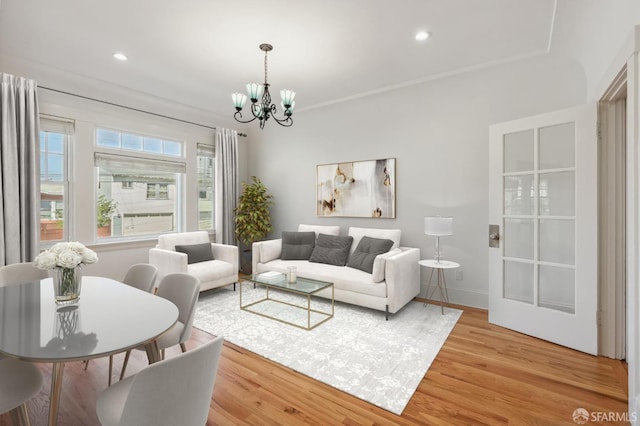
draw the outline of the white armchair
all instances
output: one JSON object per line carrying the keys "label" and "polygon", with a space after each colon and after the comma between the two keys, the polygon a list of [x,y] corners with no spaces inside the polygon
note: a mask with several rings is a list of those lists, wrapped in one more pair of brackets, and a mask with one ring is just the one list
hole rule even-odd
{"label": "white armchair", "polygon": [[[195,276],[200,280],[200,291],[203,291],[232,284],[238,283],[239,261],[239,251],[237,246],[214,243],[210,243],[208,231],[195,231],[182,233],[168,234],[159,236],[157,247],[149,250],[149,263],[158,268],[157,281],[161,280],[166,275],[179,272]],[[191,253],[192,263],[189,263],[189,255],[184,252],[176,251],[176,245],[183,246],[180,250],[190,251],[190,246],[196,247],[205,243],[210,244],[213,260],[202,260],[201,253]],[[193,263],[193,259],[198,261]]]}

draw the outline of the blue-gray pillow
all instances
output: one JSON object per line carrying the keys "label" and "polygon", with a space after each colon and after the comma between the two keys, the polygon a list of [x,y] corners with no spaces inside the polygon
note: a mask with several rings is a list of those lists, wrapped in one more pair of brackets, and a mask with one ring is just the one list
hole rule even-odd
{"label": "blue-gray pillow", "polygon": [[316,239],[315,232],[292,232],[282,231],[282,249],[281,260],[308,260],[315,246],[315,241]]}
{"label": "blue-gray pillow", "polygon": [[349,258],[347,266],[361,270],[369,273],[373,273],[373,267],[374,261],[377,255],[385,253],[390,250],[394,243],[392,240],[375,238],[363,236],[355,250]]}
{"label": "blue-gray pillow", "polygon": [[353,239],[353,237],[349,236],[338,236],[323,234],[319,234],[314,248],[309,260],[311,262],[322,263],[345,267]]}
{"label": "blue-gray pillow", "polygon": [[211,244],[209,243],[199,243],[201,244],[183,245],[175,245],[175,251],[180,252],[187,254],[188,258],[188,264],[196,263],[205,261],[214,260]]}

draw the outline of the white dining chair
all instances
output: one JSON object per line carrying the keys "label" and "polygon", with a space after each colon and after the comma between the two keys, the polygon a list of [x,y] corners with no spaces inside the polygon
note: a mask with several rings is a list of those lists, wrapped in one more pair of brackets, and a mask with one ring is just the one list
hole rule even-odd
{"label": "white dining chair", "polygon": [[23,263],[18,263],[7,265],[0,267],[0,285],[10,285],[26,283],[41,280],[49,277],[48,272],[49,271],[36,268],[32,262],[21,262]]}
{"label": "white dining chair", "polygon": [[[140,264],[135,264],[130,267],[125,275],[122,282],[130,286],[149,293],[153,293],[155,288],[155,281],[158,271],[156,267],[152,265],[144,263],[138,263]],[[108,386],[111,386],[112,382],[113,360],[113,355],[109,355]],[[85,370],[88,368],[89,360],[85,361]]]}
{"label": "white dining chair", "polygon": [[123,280],[124,283],[143,291],[151,293],[154,291],[156,277],[158,273],[158,269],[153,265],[146,263],[139,263],[131,266],[128,270]]}
{"label": "white dining chair", "polygon": [[206,423],[209,411],[224,338],[220,336],[213,340],[187,352],[147,366],[136,374],[111,386],[99,394],[96,403],[96,411],[100,423],[105,426],[152,426],[172,425],[201,426]]}
{"label": "white dining chair", "polygon": [[[153,265],[145,263],[139,263],[131,266],[128,270],[123,280],[123,283],[149,293],[154,293],[155,289],[155,281],[159,270]],[[111,355],[109,361],[109,376],[108,385],[111,386],[113,362],[113,355]]]}
{"label": "white dining chair", "polygon": [[[192,325],[198,298],[200,281],[194,276],[184,273],[175,273],[164,276],[158,285],[157,296],[162,297],[174,303],[177,307],[179,312],[177,322],[166,332],[156,340],[158,347],[162,354],[162,359],[164,359],[165,349],[176,345],[180,345],[182,352],[186,352],[186,342],[191,336]],[[121,381],[124,377],[131,351],[127,351],[120,376]],[[145,350],[143,345],[135,349],[141,350]]]}
{"label": "white dining chair", "polygon": [[39,369],[33,364],[0,355],[0,415],[9,411],[13,423],[17,425],[30,425],[26,402],[34,397],[41,389],[43,382],[43,378]]}
{"label": "white dining chair", "polygon": [[[36,366],[30,363],[0,355],[0,414],[9,412],[13,423],[19,425],[30,425],[26,402],[35,396],[41,389],[43,382],[42,374]],[[0,267],[0,287],[14,285],[41,279],[38,272],[43,272],[46,278],[46,271],[42,271],[34,267],[31,262],[27,262]]]}

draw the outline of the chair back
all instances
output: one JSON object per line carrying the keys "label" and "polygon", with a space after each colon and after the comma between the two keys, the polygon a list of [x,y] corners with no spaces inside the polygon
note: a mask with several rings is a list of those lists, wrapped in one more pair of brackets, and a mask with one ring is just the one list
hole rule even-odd
{"label": "chair back", "polygon": [[24,262],[22,263],[16,263],[0,267],[0,286],[16,285],[36,281],[47,278],[49,277],[47,270],[37,269],[32,262]]}
{"label": "chair back", "polygon": [[0,356],[0,414],[10,411],[21,405],[38,394],[43,384],[43,378],[39,369],[34,365],[30,363],[11,358]]}
{"label": "chair back", "polygon": [[158,288],[157,295],[166,299],[174,303],[177,307],[179,312],[178,317],[178,321],[185,324],[179,340],[176,344],[186,342],[191,335],[192,325],[199,293],[200,285],[200,280],[196,277],[183,273],[174,273],[165,276],[159,283]]}
{"label": "chair back", "polygon": [[156,267],[152,265],[144,263],[132,265],[128,270],[123,280],[124,283],[141,290],[149,293],[153,292],[155,281],[158,271]]}
{"label": "chair back", "polygon": [[[159,362],[147,366],[133,377],[120,418],[115,420],[120,426],[171,425],[201,426],[206,424],[209,411],[223,343],[223,336],[189,351]],[[113,416],[123,402],[119,397],[109,396],[111,392],[120,393],[120,381],[99,396],[96,407],[99,417]]]}
{"label": "chair back", "polygon": [[175,245],[189,245],[210,242],[208,231],[193,231],[191,232],[164,234],[159,236],[158,241],[157,248],[173,251],[175,251]]}

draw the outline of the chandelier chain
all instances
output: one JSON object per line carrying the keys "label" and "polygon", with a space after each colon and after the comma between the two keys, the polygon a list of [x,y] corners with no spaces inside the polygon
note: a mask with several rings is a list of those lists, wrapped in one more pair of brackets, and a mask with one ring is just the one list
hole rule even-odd
{"label": "chandelier chain", "polygon": [[267,62],[267,57],[268,51],[265,50],[264,66],[265,72],[265,85],[266,85],[268,81],[267,80],[267,71],[268,67]]}

